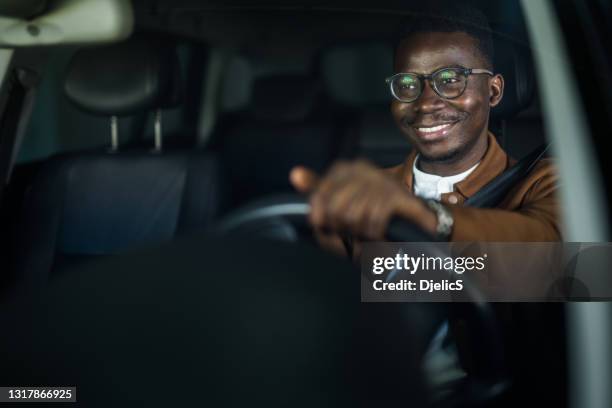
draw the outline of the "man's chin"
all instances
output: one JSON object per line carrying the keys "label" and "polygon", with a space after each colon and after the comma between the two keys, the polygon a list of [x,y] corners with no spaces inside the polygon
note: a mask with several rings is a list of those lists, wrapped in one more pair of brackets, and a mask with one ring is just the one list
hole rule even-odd
{"label": "man's chin", "polygon": [[422,146],[421,148],[417,148],[421,160],[434,163],[446,163],[454,161],[458,157],[460,153],[460,148],[435,148],[432,146]]}

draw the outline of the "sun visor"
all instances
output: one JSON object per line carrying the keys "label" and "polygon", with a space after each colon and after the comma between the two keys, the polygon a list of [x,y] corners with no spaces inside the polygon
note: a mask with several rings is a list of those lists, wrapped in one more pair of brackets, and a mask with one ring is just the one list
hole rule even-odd
{"label": "sun visor", "polygon": [[132,6],[129,0],[60,0],[52,3],[53,5],[44,13],[32,19],[25,19],[3,16],[0,10],[0,47],[17,47],[38,46],[62,44],[89,44],[119,41],[126,38],[131,34],[134,23]]}

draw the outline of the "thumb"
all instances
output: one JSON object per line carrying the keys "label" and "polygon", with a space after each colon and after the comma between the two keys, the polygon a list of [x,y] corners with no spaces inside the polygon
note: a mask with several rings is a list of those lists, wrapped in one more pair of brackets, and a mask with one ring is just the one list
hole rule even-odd
{"label": "thumb", "polygon": [[319,178],[317,174],[312,170],[308,168],[301,166],[296,166],[290,171],[289,178],[291,183],[295,189],[302,193],[308,193],[312,191],[318,183]]}

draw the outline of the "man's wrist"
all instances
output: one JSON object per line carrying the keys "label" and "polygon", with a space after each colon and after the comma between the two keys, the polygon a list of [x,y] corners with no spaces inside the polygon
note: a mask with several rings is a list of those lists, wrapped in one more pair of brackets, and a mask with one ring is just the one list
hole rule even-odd
{"label": "man's wrist", "polygon": [[436,238],[442,241],[447,241],[450,237],[454,223],[453,217],[449,210],[444,205],[439,202],[435,200],[426,200],[425,203],[428,208],[434,213],[436,217],[436,221],[435,234]]}

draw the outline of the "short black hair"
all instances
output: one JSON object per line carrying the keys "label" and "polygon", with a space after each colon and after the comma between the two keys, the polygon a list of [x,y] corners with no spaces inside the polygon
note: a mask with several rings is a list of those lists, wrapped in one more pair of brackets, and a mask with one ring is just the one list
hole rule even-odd
{"label": "short black hair", "polygon": [[488,19],[483,12],[471,5],[446,2],[437,2],[432,5],[415,10],[407,17],[403,19],[396,34],[395,49],[400,45],[401,41],[414,34],[421,33],[444,32],[463,32],[473,37],[476,41],[478,50],[485,61],[489,66],[484,68],[493,69],[494,61],[494,44]]}

